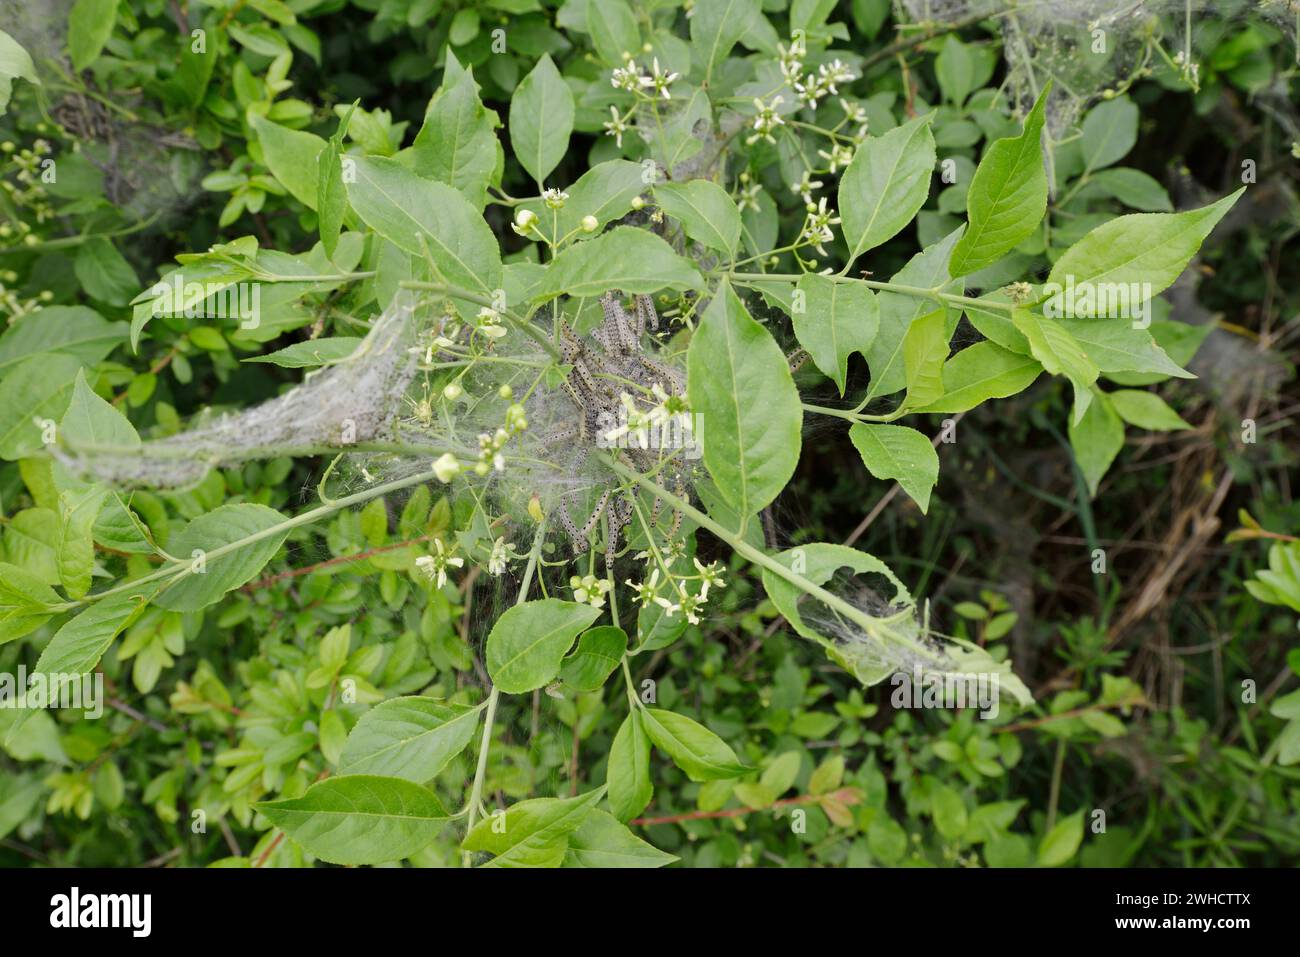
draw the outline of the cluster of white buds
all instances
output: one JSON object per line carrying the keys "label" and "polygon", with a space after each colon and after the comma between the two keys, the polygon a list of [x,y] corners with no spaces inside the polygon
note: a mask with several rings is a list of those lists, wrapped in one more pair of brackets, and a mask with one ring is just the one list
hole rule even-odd
{"label": "cluster of white buds", "polygon": [[611,583],[605,579],[600,579],[593,575],[589,574],[584,576],[571,576],[569,583],[573,591],[574,600],[579,603],[584,603],[598,609],[603,608],[606,600],[606,596],[611,589]]}
{"label": "cluster of white buds", "polygon": [[785,124],[777,109],[783,101],[783,96],[777,95],[772,100],[770,104],[765,104],[761,98],[755,98],[753,102],[757,111],[753,124],[754,133],[748,137],[746,141],[747,145],[754,145],[760,138],[770,143],[776,143],[772,133],[777,127]]}
{"label": "cluster of white buds", "polygon": [[802,80],[793,81],[793,87],[805,105],[815,108],[820,100],[829,95],[838,95],[838,86],[856,79],[857,75],[838,59],[828,64],[822,64],[815,73],[807,73]]}
{"label": "cluster of white buds", "polygon": [[830,241],[835,237],[830,227],[841,223],[841,219],[836,215],[835,210],[827,206],[827,199],[823,196],[815,206],[811,203],[807,204],[807,217],[800,237],[811,244],[821,256],[827,255],[822,243]]}
{"label": "cluster of white buds", "polygon": [[806,47],[802,34],[792,39],[788,49],[783,44],[778,44],[778,59],[781,72],[785,80],[792,85],[798,82],[802,74],[803,58],[806,54]]}
{"label": "cluster of white buds", "polygon": [[463,566],[464,559],[447,552],[441,539],[434,538],[435,551],[427,555],[418,557],[415,561],[415,566],[441,589],[447,581],[447,568],[452,567],[459,568]]}

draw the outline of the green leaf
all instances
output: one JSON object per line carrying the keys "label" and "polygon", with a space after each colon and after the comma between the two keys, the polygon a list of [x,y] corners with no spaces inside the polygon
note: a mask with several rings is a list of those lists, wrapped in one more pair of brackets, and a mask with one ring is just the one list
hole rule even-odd
{"label": "green leaf", "polygon": [[[945,314],[945,329],[949,328],[948,309],[928,298],[881,291],[877,296],[880,314],[879,329],[867,357],[872,377],[867,400],[901,391],[906,385],[903,351],[903,344],[908,331],[915,322],[936,311]],[[949,287],[948,264],[951,252],[964,230],[964,225],[918,253],[890,279],[891,283],[916,286],[922,288]],[[960,294],[964,288],[964,283],[957,281],[950,289]]]}
{"label": "green leaf", "polygon": [[[434,264],[448,283],[491,298],[502,283],[502,269],[498,242],[482,217],[461,193],[447,184],[423,179],[389,158],[361,157],[356,159],[356,181],[347,184],[349,201],[360,218],[376,232],[410,254],[421,255],[426,244]],[[457,300],[458,309],[465,318],[477,314],[481,305]]]}
{"label": "green leaf", "polygon": [[573,95],[548,54],[543,54],[533,69],[516,88],[510,100],[509,123],[510,136],[516,159],[540,186],[565,155],[573,128],[575,113]]}
{"label": "green leaf", "polygon": [[46,792],[39,777],[32,775],[10,773],[0,777],[0,838],[4,838],[27,819]]}
{"label": "green leaf", "polygon": [[249,122],[257,136],[265,164],[276,178],[294,198],[311,210],[317,210],[320,181],[320,159],[327,146],[326,141],[312,133],[287,128],[255,114],[250,117]]}
{"label": "green leaf", "polygon": [[606,812],[593,808],[575,831],[568,836],[568,850],[564,859],[564,867],[617,868],[655,868],[665,866],[679,860],[676,856],[663,852],[636,836],[622,823]]}
{"label": "green leaf", "polygon": [[313,367],[331,364],[350,356],[362,340],[357,337],[326,337],[296,343],[266,355],[250,357],[242,361],[247,362],[267,363],[286,368],[296,368]]}
{"label": "green leaf", "polygon": [[73,356],[57,353],[37,353],[27,357],[11,368],[0,382],[0,458],[12,460],[22,458],[45,445],[41,421],[58,421],[66,409],[81,362]]}
{"label": "green leaf", "polygon": [[69,14],[68,27],[68,46],[73,68],[78,72],[84,69],[97,59],[111,35],[116,21],[118,0],[76,0]]}
{"label": "green leaf", "polygon": [[59,502],[59,533],[57,541],[57,558],[60,581],[71,598],[79,599],[89,591],[94,565],[94,550],[93,529],[100,510],[108,493],[101,485],[78,487],[61,492]]}
{"label": "green leaf", "polygon": [[952,840],[960,838],[967,828],[968,816],[965,804],[960,794],[950,787],[941,786],[933,789],[930,798],[930,809],[936,828],[945,838]]}
{"label": "green leaf", "polygon": [[667,215],[680,222],[688,236],[700,243],[735,258],[741,231],[741,216],[735,202],[722,188],[707,180],[693,180],[683,183],[661,183],[654,190],[656,201]]}
{"label": "green leaf", "polygon": [[30,633],[50,619],[54,613],[48,609],[62,603],[60,596],[38,577],[24,569],[8,563],[0,563],[0,645]]}
{"label": "green leaf", "polygon": [[315,857],[331,863],[349,865],[381,864],[407,858],[429,845],[449,817],[434,794],[419,785],[400,778],[365,775],[350,775],[319,780],[298,798],[255,804],[254,808]]}
{"label": "green leaf", "polygon": [[758,0],[696,0],[690,21],[692,75],[700,78],[706,87],[710,85],[715,71],[734,47],[761,16]]}
{"label": "green leaf", "polygon": [[[285,516],[274,509],[251,503],[224,505],[194,519],[167,543],[168,551],[187,563],[188,572],[160,593],[154,603],[170,611],[195,611],[220,599],[225,593],[250,581],[275,555],[288,533]],[[257,538],[215,558],[209,553],[253,536]]]}
{"label": "green leaf", "polygon": [[62,439],[71,447],[100,446],[126,450],[140,448],[141,442],[138,433],[126,417],[111,404],[95,393],[86,382],[84,370],[78,370],[74,384],[72,396],[59,428]]}
{"label": "green leaf", "polygon": [[663,289],[683,290],[702,288],[702,280],[697,268],[688,260],[676,254],[664,240],[649,231],[623,225],[586,242],[578,243],[561,252],[548,266],[539,284],[533,291],[534,299],[545,301],[564,294],[573,297],[595,296],[612,289],[618,289],[627,294],[653,293]]}
{"label": "green leaf", "polygon": [[1127,372],[1152,373],[1180,378],[1196,378],[1180,366],[1155,342],[1151,333],[1122,320],[1060,319],[1059,323],[1085,351],[1089,358],[1104,373]]}
{"label": "green leaf", "polygon": [[820,370],[836,384],[841,396],[845,389],[848,359],[855,352],[866,357],[875,339],[879,324],[879,307],[876,297],[866,285],[860,281],[842,282],[820,274],[806,273],[798,281],[796,289],[802,296],[802,308],[792,307],[792,325],[798,340]]}
{"label": "green leaf", "polygon": [[486,668],[496,687],[507,694],[521,694],[549,684],[559,675],[563,659],[577,636],[600,616],[600,611],[587,605],[549,598],[521,603],[507,610],[494,625],[486,642]]}
{"label": "green leaf", "polygon": [[996,60],[980,47],[963,43],[953,35],[949,34],[934,61],[936,77],[943,92],[956,106],[962,105],[971,92],[983,86],[991,76]]}
{"label": "green leaf", "polygon": [[1123,424],[1112,407],[1108,397],[1100,395],[1088,407],[1079,421],[1070,420],[1068,433],[1075,460],[1083,474],[1090,493],[1095,495],[1100,481],[1123,446],[1124,434]]}
{"label": "green leaf", "polygon": [[7,33],[0,29],[0,116],[5,113],[10,98],[13,78],[22,78],[40,86],[40,81],[36,73],[33,61],[27,51]]}
{"label": "green leaf", "polygon": [[990,341],[977,343],[962,350],[950,358],[943,367],[943,395],[939,400],[914,411],[928,413],[954,413],[967,411],[992,398],[1004,398],[1021,392],[1034,382],[1043,370],[1041,363],[1031,357],[1012,352]]}
{"label": "green leaf", "polygon": [[562,661],[561,676],[565,684],[581,692],[591,692],[600,689],[613,671],[618,667],[627,649],[627,635],[619,626],[599,626],[581,633],[574,653]]}
{"label": "green leaf", "polygon": [[603,788],[569,799],[544,798],[523,801],[513,805],[502,814],[492,815],[478,822],[461,843],[464,850],[492,853],[495,857],[484,866],[499,867],[559,867],[563,861],[568,847],[568,836],[585,821],[604,792]]}
{"label": "green leaf", "polygon": [[1038,849],[1037,860],[1038,866],[1049,867],[1060,866],[1070,861],[1075,855],[1082,841],[1083,833],[1083,811],[1081,810],[1059,821],[1044,837]]}
{"label": "green leaf", "polygon": [[349,734],[338,763],[340,774],[371,774],[402,778],[419,784],[437,776],[447,764],[468,745],[478,724],[480,709],[449,704],[426,697],[411,696],[392,699],[382,702],[363,715]]}
{"label": "green leaf", "polygon": [[766,507],[787,484],[797,464],[801,442],[802,408],[786,360],[768,331],[752,319],[726,279],[719,286],[690,343],[688,355],[688,390],[694,412],[703,417],[703,460],[722,497],[745,519]]}
{"label": "green leaf", "polygon": [[418,175],[448,184],[460,190],[475,207],[481,209],[486,202],[486,190],[497,171],[502,147],[494,130],[500,125],[497,114],[483,105],[479,96],[478,87],[469,71],[460,67],[452,51],[447,51],[448,64],[442,86],[430,101],[426,110],[423,124],[412,145],[413,169]]}
{"label": "green leaf", "polygon": [[617,819],[625,823],[641,814],[653,798],[653,787],[649,771],[650,744],[639,708],[633,708],[624,720],[616,734],[609,753],[607,768],[607,783],[610,808]]}
{"label": "green leaf", "polygon": [[1089,112],[1082,124],[1079,142],[1086,173],[1097,170],[1117,162],[1130,152],[1136,142],[1139,113],[1138,107],[1125,95],[1100,103]]}
{"label": "green leaf", "polygon": [[641,50],[640,34],[634,13],[626,0],[586,0],[586,25],[594,47],[607,67],[623,67],[624,54],[636,56]]}
{"label": "green leaf", "polygon": [[[1043,295],[1048,296],[1071,281],[1076,287],[1086,283],[1095,288],[1103,284],[1127,285],[1138,293],[1129,300],[1140,302],[1169,287],[1180,274],[1213,228],[1244,191],[1244,187],[1206,207],[1175,214],[1141,213],[1118,217],[1095,228],[1067,250],[1053,266]],[[1076,311],[1074,319],[1086,317]]]}
{"label": "green leaf", "polygon": [[92,309],[82,306],[45,306],[41,310],[30,313],[8,327],[0,337],[0,372],[34,354],[45,352],[71,356],[86,364],[94,364],[102,359],[127,338],[128,324],[124,322],[109,322]]}
{"label": "green leaf", "polygon": [[861,456],[864,464],[874,477],[884,480],[897,480],[910,497],[917,503],[923,513],[927,512],[931,491],[937,482],[939,465],[937,454],[929,438],[912,428],[888,424],[856,424],[849,429],[849,437]]}
{"label": "green leaf", "polygon": [[934,140],[930,126],[932,115],[926,115],[910,121],[878,137],[869,136],[857,150],[853,160],[842,176],[838,193],[838,206],[843,223],[842,227],[849,249],[848,262],[852,263],[859,255],[882,244],[902,230],[911,221],[928,197],[931,177],[936,161]]}
{"label": "green leaf", "polygon": [[962,276],[991,265],[1037,230],[1046,210],[1047,184],[1041,141],[1046,99],[1050,88],[1048,83],[1026,118],[1020,136],[998,139],[986,151],[972,179],[967,196],[968,228],[954,250],[951,262],[951,275]]}
{"label": "green leaf", "polygon": [[1108,195],[1135,209],[1153,212],[1172,212],[1173,207],[1167,192],[1155,179],[1140,170],[1125,168],[1116,168],[1099,171],[1089,180]]}
{"label": "green leaf", "polygon": [[80,675],[92,672],[116,637],[139,618],[145,609],[156,586],[145,585],[138,588],[129,587],[123,592],[98,600],[63,625],[56,633],[42,653],[35,668],[35,672],[47,675]]}
{"label": "green leaf", "polygon": [[949,353],[949,336],[945,310],[936,310],[917,318],[908,329],[902,343],[903,360],[907,392],[904,403],[905,407],[923,406],[939,399],[944,392],[942,370]]}
{"label": "green leaf", "polygon": [[1192,427],[1167,405],[1164,400],[1154,393],[1140,390],[1119,390],[1108,394],[1114,409],[1121,419],[1130,424],[1153,431],[1169,431],[1187,429]]}
{"label": "green leaf", "polygon": [[1066,376],[1074,387],[1075,402],[1072,422],[1077,423],[1085,412],[1092,398],[1091,388],[1096,381],[1100,371],[1098,367],[1065,327],[1055,320],[1033,315],[1025,310],[1016,309],[1011,317],[1015,326],[1028,340],[1032,354],[1050,374]]}
{"label": "green leaf", "polygon": [[130,302],[141,286],[134,270],[111,241],[102,237],[93,237],[79,247],[74,263],[74,272],[84,291],[93,298],[113,306],[123,306]]}
{"label": "green leaf", "polygon": [[645,731],[651,741],[694,781],[699,782],[738,777],[752,770],[742,764],[731,748],[719,737],[702,725],[687,717],[670,711],[649,708],[642,710]]}
{"label": "green leaf", "polygon": [[[840,568],[848,568],[857,573],[882,575],[894,586],[894,595],[889,599],[891,604],[907,606],[914,603],[907,589],[886,564],[869,554],[847,546],[825,543],[813,543],[779,553],[774,558],[787,568],[802,569],[799,574],[814,585],[824,585]],[[766,569],[761,573],[764,589],[780,613],[801,636],[828,646],[834,643],[832,638],[828,637],[803,619],[799,611],[799,602],[806,596],[802,590],[782,577]]]}

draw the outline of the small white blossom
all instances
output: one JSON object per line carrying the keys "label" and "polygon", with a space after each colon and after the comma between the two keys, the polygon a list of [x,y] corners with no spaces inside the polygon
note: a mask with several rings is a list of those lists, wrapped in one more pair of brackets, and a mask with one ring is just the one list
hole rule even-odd
{"label": "small white blossom", "polygon": [[447,583],[447,567],[461,568],[465,562],[463,558],[447,554],[442,540],[434,538],[434,544],[436,549],[435,553],[422,556],[416,559],[415,564],[430,580],[435,582],[438,588],[442,588]]}

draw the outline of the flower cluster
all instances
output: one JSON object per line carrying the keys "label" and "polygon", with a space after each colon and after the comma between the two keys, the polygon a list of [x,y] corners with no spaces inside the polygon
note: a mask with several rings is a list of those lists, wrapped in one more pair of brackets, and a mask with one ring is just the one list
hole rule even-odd
{"label": "flower cluster", "polygon": [[829,95],[838,95],[838,86],[852,81],[857,78],[856,74],[838,59],[828,64],[822,64],[815,73],[808,73],[800,80],[795,80],[792,84],[796,93],[806,106],[815,108],[820,100]]}
{"label": "flower cluster", "polygon": [[[681,613],[690,624],[699,624],[699,613],[707,603],[711,589],[724,589],[725,583],[719,563],[702,564],[698,559],[692,558],[696,574],[680,574],[672,571],[672,567],[681,556],[680,548],[665,552],[643,553],[638,555],[659,566],[652,569],[649,577],[640,582],[625,581],[634,593],[634,602],[642,608],[654,604],[663,608],[669,618]],[[686,585],[698,581],[698,587],[689,592]],[[661,568],[667,575],[661,585]],[[661,589],[670,593],[668,597],[661,593]]]}
{"label": "flower cluster", "polygon": [[579,603],[589,604],[594,608],[600,609],[604,607],[607,595],[612,586],[608,580],[600,579],[593,575],[589,574],[584,576],[571,576],[569,584],[573,591],[574,600]]}
{"label": "flower cluster", "polygon": [[653,98],[671,99],[669,86],[681,77],[679,73],[669,71],[661,68],[658,58],[654,58],[650,70],[645,72],[636,63],[630,54],[626,54],[624,66],[613,70],[611,76],[611,85],[618,89],[636,93],[643,92]]}

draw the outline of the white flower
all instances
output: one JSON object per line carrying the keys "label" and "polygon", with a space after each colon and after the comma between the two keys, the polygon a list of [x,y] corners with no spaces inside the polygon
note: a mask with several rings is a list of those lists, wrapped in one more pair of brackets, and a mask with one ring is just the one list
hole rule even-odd
{"label": "white flower", "polygon": [[461,465],[452,453],[445,453],[434,462],[432,467],[436,478],[443,483],[449,483],[461,470]]}
{"label": "white flower", "polygon": [[434,538],[434,544],[437,551],[433,554],[422,556],[416,559],[415,564],[429,579],[435,582],[438,588],[444,587],[447,581],[447,575],[446,571],[448,567],[461,568],[465,562],[463,558],[446,554],[442,540]]}
{"label": "white flower", "polygon": [[508,567],[508,563],[521,557],[515,550],[514,545],[505,541],[504,537],[498,537],[493,544],[488,562],[488,570],[491,575],[498,576],[504,573]]}
{"label": "white flower", "polygon": [[591,574],[584,576],[571,576],[570,581],[570,586],[573,590],[574,600],[579,603],[586,603],[597,609],[603,608],[605,601],[605,596],[611,589],[611,583],[607,580],[597,578]]}
{"label": "white flower", "polygon": [[792,188],[792,191],[800,195],[805,204],[811,204],[813,200],[811,195],[814,191],[823,187],[823,181],[817,180],[812,180],[810,171],[805,170],[799,184]]}
{"label": "white flower", "polygon": [[628,130],[628,125],[615,106],[611,105],[610,110],[612,119],[603,124],[606,134],[615,137],[617,146],[622,147],[622,142],[623,134]]}
{"label": "white flower", "polygon": [[818,155],[828,161],[828,172],[834,174],[839,168],[848,166],[852,161],[854,154],[854,150],[845,144],[835,143],[830,152],[818,149]]}
{"label": "white flower", "polygon": [[633,601],[642,607],[647,607],[655,600],[660,574],[659,569],[655,567],[649,579],[640,583],[635,583],[630,579],[625,582],[634,592]]}
{"label": "white flower", "polygon": [[657,96],[661,95],[666,100],[671,99],[668,87],[679,78],[679,74],[661,70],[657,57],[653,61],[651,75],[640,77],[640,83],[642,87],[653,89],[653,95]]}
{"label": "white flower", "polygon": [[702,586],[698,597],[702,600],[707,599],[708,592],[711,586],[720,589],[726,588],[719,563],[714,562],[705,567],[697,558],[693,558],[693,562],[700,575]]}
{"label": "white flower", "polygon": [[754,102],[757,113],[752,125],[755,133],[746,139],[746,144],[753,145],[759,138],[771,143],[775,143],[775,138],[771,135],[777,126],[784,125],[784,121],[777,111],[784,98],[778,94],[772,100],[770,104],[765,104],[760,98],[755,98]]}
{"label": "white flower", "polygon": [[833,240],[834,236],[830,226],[840,224],[841,219],[835,215],[835,211],[827,207],[827,198],[823,196],[816,207],[809,204],[808,213],[801,237],[815,247],[820,255],[827,255],[822,243]]}

